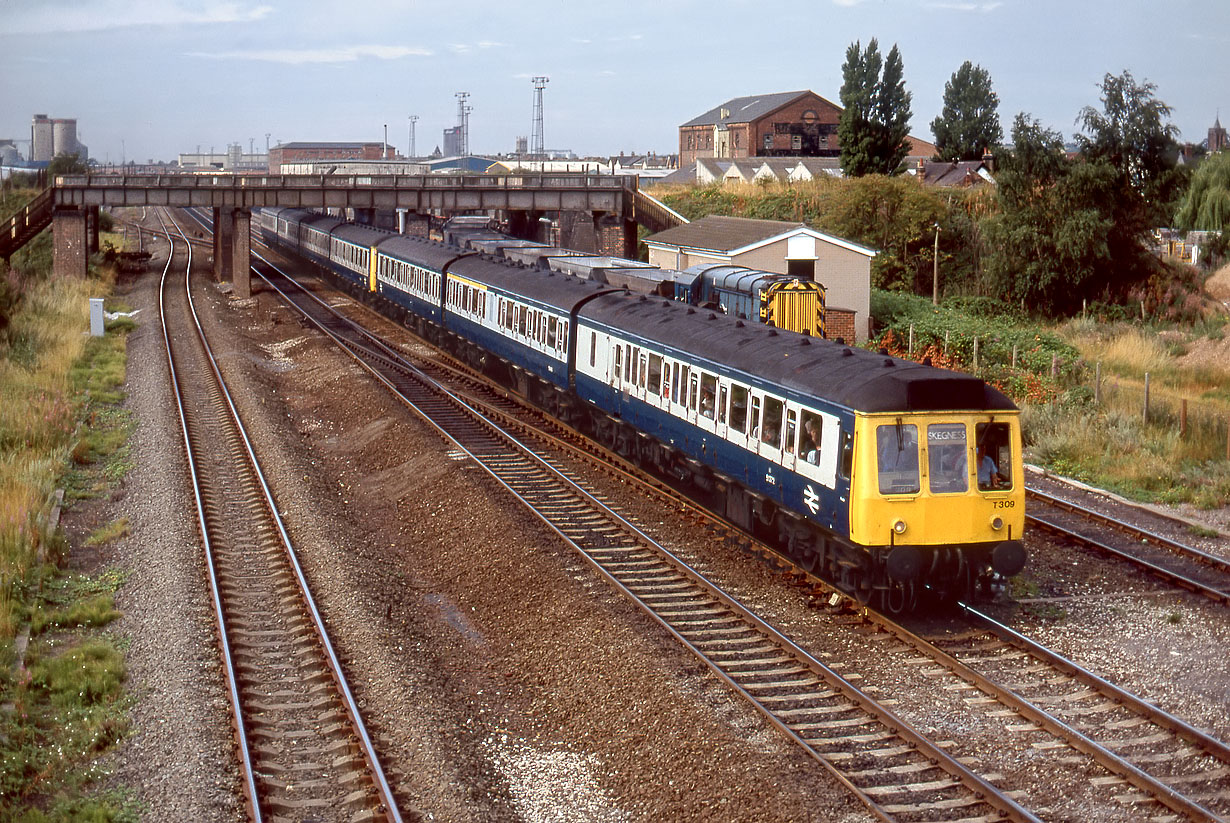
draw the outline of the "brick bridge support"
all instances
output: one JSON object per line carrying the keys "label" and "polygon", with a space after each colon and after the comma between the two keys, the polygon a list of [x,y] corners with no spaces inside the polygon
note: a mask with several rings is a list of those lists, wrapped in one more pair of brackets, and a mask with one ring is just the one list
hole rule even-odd
{"label": "brick bridge support", "polygon": [[87,219],[85,211],[77,208],[58,208],[53,211],[52,223],[53,237],[53,276],[57,278],[84,278],[88,270],[88,244]]}

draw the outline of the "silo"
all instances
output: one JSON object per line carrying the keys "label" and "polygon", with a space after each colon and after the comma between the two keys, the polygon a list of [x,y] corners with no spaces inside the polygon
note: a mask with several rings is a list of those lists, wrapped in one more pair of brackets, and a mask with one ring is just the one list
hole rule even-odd
{"label": "silo", "polygon": [[44,114],[36,114],[33,119],[32,130],[32,141],[30,159],[36,162],[46,162],[51,160],[54,154],[52,121]]}
{"label": "silo", "polygon": [[79,153],[80,149],[77,139],[77,119],[61,118],[52,120],[53,128],[54,155]]}

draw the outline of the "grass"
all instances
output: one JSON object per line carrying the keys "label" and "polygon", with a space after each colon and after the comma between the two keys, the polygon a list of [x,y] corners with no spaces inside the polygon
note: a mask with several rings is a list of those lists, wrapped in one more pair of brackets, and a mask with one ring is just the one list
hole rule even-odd
{"label": "grass", "polygon": [[[111,639],[103,629],[120,616],[113,596],[124,575],[112,570],[92,577],[62,574],[56,567],[68,550],[63,535],[47,527],[52,490],[64,486],[66,506],[82,497],[110,494],[130,466],[127,439],[134,423],[122,408],[127,330],[136,327],[129,319],[111,322],[104,338],[88,337],[88,298],[104,296],[111,310],[122,308],[109,299],[114,272],[95,266],[88,279],[51,280],[49,242],[42,236],[13,258],[22,295],[0,340],[0,572],[0,703],[12,710],[0,710],[0,819],[22,821],[136,821],[141,811],[124,789],[98,789],[107,775],[105,756],[128,731],[123,638]],[[128,533],[129,525],[123,517],[95,531],[90,540],[100,545]],[[13,636],[26,623],[31,637],[23,665],[19,665]]]}
{"label": "grass", "polygon": [[[1058,329],[1068,342],[1078,347],[1087,365],[1058,403],[1025,405],[1023,418],[1028,458],[1055,471],[1136,499],[1167,504],[1189,503],[1205,509],[1230,505],[1230,462],[1226,461],[1227,423],[1230,418],[1230,364],[1210,363],[1189,366],[1178,359],[1218,325],[1210,320],[1189,328],[1143,328],[1130,324],[1075,320]],[[1092,362],[1102,363],[1101,400],[1094,403]],[[1144,420],[1143,376],[1150,374],[1149,420]],[[1180,400],[1187,399],[1187,431],[1180,433]]]}
{"label": "grass", "polygon": [[96,530],[85,540],[84,545],[89,546],[98,546],[110,543],[127,536],[131,533],[128,517],[121,517]]}

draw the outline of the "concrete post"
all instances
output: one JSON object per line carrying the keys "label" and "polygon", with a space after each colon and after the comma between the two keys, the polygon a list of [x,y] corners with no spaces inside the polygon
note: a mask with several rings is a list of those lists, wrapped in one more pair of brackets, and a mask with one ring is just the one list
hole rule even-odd
{"label": "concrete post", "polygon": [[85,278],[88,270],[88,243],[85,211],[74,208],[54,210],[52,223],[53,233],[53,276],[57,278]]}
{"label": "concrete post", "polygon": [[233,288],[233,296],[239,299],[246,299],[251,296],[250,277],[251,262],[250,255],[251,235],[251,214],[249,209],[234,209],[233,214],[232,272]]}
{"label": "concrete post", "polygon": [[224,282],[232,280],[233,275],[232,268],[234,257],[234,237],[235,233],[234,218],[235,209],[231,207],[214,208],[215,216],[214,222],[215,236],[214,274],[216,282]]}

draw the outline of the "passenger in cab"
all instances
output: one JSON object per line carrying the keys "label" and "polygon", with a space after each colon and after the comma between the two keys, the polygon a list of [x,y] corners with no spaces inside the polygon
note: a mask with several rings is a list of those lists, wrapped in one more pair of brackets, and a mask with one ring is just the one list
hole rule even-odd
{"label": "passenger in cab", "polygon": [[977,463],[978,469],[978,485],[980,490],[991,490],[1001,488],[1001,477],[995,462],[988,452],[987,446],[983,443],[978,446],[978,459]]}

